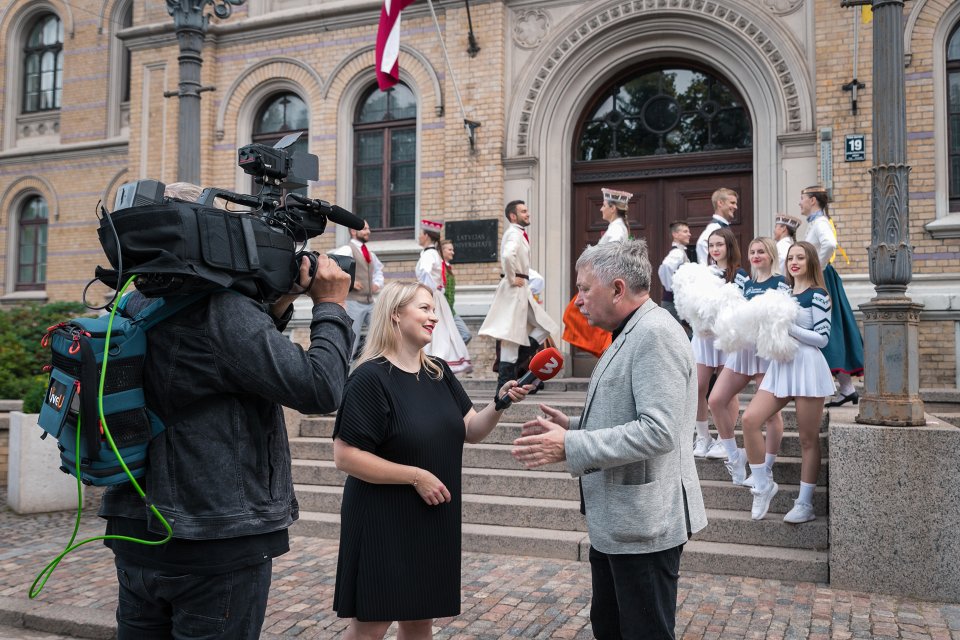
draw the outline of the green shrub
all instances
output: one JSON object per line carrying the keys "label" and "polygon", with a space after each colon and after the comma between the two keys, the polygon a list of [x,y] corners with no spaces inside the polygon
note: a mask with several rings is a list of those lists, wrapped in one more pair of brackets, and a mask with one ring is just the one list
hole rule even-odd
{"label": "green shrub", "polygon": [[80,302],[56,302],[41,305],[32,303],[0,310],[0,398],[14,399],[23,398],[37,386],[36,377],[47,378],[42,368],[50,363],[50,350],[41,346],[40,341],[49,327],[58,323],[89,312]]}
{"label": "green shrub", "polygon": [[23,395],[23,405],[21,411],[24,413],[39,413],[47,391],[49,381],[48,376],[45,375],[36,376],[29,382],[26,390]]}

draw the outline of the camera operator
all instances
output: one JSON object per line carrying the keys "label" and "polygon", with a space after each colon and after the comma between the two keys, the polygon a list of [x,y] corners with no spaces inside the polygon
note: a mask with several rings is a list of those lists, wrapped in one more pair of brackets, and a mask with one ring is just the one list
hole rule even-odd
{"label": "camera operator", "polygon": [[[174,538],[165,544],[147,545],[116,539],[105,541],[114,552],[119,584],[118,638],[211,638],[258,639],[264,619],[273,559],[289,550],[288,528],[298,517],[298,505],[293,490],[291,460],[281,404],[305,413],[327,413],[338,408],[346,378],[353,333],[344,306],[351,278],[326,256],[320,254],[315,277],[311,280],[308,259],[303,257],[296,291],[304,291],[313,301],[310,348],[305,350],[280,333],[292,315],[294,292],[269,307],[233,291],[217,291],[151,329],[143,376],[148,405],[166,423],[166,430],[151,441],[144,485],[147,504],[155,505],[172,526]],[[112,486],[104,495],[99,515],[107,520],[106,534],[160,541],[167,532],[130,485]],[[136,291],[127,307],[134,315],[151,301]]]}

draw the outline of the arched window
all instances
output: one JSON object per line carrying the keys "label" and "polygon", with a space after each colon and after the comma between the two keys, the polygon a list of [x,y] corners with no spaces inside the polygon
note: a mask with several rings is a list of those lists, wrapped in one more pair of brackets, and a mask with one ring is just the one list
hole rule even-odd
{"label": "arched window", "polygon": [[738,149],[749,149],[752,145],[750,120],[747,110],[735,91],[720,80],[705,72],[695,69],[670,67],[644,72],[617,83],[603,93],[598,104],[582,126],[576,158],[581,161]]}
{"label": "arched window", "polygon": [[31,196],[23,202],[18,213],[18,235],[16,280],[15,289],[19,291],[30,290],[43,290],[46,278],[47,232],[48,208],[45,199],[40,196]]}
{"label": "arched window", "polygon": [[[292,133],[301,133],[300,138],[286,150],[290,153],[300,151],[305,153],[309,151],[309,113],[306,103],[298,96],[290,91],[270,96],[257,113],[253,129],[252,142],[272,146],[283,137]],[[302,195],[307,195],[307,187],[292,191]],[[255,184],[254,189],[260,189]]]}
{"label": "arched window", "polygon": [[398,84],[384,93],[373,87],[365,94],[358,107],[354,122],[354,212],[368,221],[371,229],[391,229],[398,232],[397,237],[408,237],[407,232],[415,225],[416,179],[416,128],[417,106],[413,92],[403,84]]}
{"label": "arched window", "polygon": [[950,211],[960,211],[960,23],[954,29],[947,41],[946,61],[947,83],[948,150],[949,184]]}
{"label": "arched window", "polygon": [[63,28],[61,20],[53,14],[45,14],[36,20],[29,33],[24,49],[23,106],[24,113],[59,109],[61,103],[63,56],[62,46],[63,40]]}

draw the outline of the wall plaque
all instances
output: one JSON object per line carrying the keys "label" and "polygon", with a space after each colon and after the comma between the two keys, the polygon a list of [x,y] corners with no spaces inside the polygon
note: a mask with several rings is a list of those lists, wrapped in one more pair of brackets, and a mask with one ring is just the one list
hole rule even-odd
{"label": "wall plaque", "polygon": [[480,220],[450,221],[445,224],[445,238],[453,242],[455,251],[454,264],[489,262],[496,262],[499,258],[498,254],[499,246],[498,219],[482,219]]}

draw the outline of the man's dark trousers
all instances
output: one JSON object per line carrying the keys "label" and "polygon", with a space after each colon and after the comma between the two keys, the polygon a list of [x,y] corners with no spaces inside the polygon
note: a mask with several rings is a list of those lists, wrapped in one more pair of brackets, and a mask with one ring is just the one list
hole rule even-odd
{"label": "man's dark trousers", "polygon": [[648,554],[604,554],[591,547],[589,553],[593,590],[590,615],[594,636],[599,640],[674,639],[679,566],[683,545]]}

